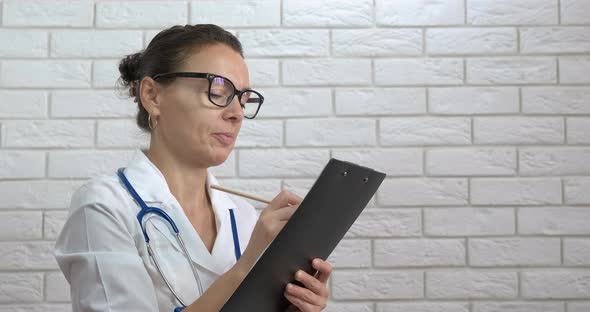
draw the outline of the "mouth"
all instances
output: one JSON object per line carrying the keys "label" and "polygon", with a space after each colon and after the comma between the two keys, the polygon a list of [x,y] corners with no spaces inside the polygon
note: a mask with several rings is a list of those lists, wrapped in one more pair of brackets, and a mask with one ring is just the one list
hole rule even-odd
{"label": "mouth", "polygon": [[220,133],[214,133],[213,135],[218,141],[224,145],[228,145],[232,144],[235,138],[235,137],[232,133],[226,132],[222,132]]}

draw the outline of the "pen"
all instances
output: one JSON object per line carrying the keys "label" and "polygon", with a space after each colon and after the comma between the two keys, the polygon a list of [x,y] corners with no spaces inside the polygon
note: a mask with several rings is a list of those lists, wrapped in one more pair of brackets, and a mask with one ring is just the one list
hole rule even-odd
{"label": "pen", "polygon": [[257,196],[255,195],[249,194],[239,191],[224,187],[217,185],[210,185],[211,188],[214,189],[236,195],[254,200],[264,203],[269,204],[271,201]]}

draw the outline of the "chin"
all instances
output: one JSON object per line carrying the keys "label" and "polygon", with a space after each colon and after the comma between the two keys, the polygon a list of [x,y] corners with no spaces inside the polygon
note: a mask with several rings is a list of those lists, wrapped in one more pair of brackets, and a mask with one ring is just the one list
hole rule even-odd
{"label": "chin", "polygon": [[226,161],[230,154],[233,149],[229,149],[226,151],[220,151],[212,155],[211,162],[211,166],[218,166],[222,164]]}

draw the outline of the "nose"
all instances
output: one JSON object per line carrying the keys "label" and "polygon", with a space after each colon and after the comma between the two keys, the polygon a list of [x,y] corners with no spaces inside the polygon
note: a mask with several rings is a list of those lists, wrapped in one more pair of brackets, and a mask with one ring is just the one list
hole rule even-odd
{"label": "nose", "polygon": [[224,108],[223,117],[225,119],[238,122],[243,120],[244,116],[244,112],[239,101],[239,99],[237,95],[233,97],[233,98],[229,105]]}

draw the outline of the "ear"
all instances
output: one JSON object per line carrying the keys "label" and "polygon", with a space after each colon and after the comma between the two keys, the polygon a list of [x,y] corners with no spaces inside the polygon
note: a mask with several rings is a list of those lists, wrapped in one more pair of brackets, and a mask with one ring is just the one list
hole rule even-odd
{"label": "ear", "polygon": [[143,106],[147,111],[149,113],[156,116],[160,115],[160,93],[162,89],[160,85],[154,80],[150,77],[144,77],[141,81],[139,87],[139,95]]}

